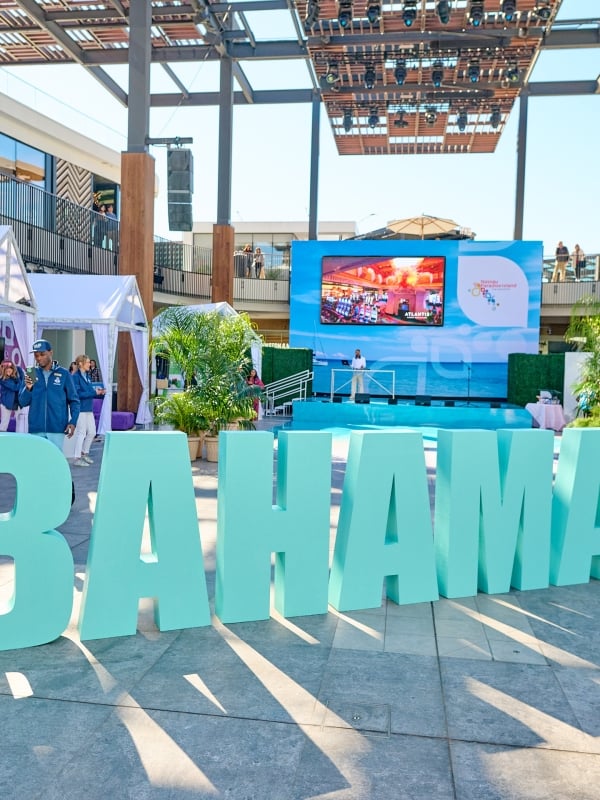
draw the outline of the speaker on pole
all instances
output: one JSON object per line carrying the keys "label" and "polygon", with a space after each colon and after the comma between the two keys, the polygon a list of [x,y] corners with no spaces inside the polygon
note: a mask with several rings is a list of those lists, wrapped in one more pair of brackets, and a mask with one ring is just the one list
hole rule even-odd
{"label": "speaker on pole", "polygon": [[193,158],[191,149],[178,148],[167,150],[167,181],[169,229],[175,231],[191,231],[193,223],[192,216],[193,170]]}

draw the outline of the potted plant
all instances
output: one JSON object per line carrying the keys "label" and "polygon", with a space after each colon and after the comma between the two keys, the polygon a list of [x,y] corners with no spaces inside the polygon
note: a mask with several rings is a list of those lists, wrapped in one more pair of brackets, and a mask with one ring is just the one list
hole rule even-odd
{"label": "potted plant", "polygon": [[207,427],[207,422],[202,415],[198,399],[197,392],[193,389],[155,398],[154,403],[154,418],[156,423],[171,425],[175,429],[186,434],[188,438],[188,444],[191,461],[195,460],[201,452],[203,433]]}
{"label": "potted plant", "polygon": [[246,428],[254,428],[253,398],[262,396],[260,387],[248,385],[246,376],[251,365],[250,350],[256,338],[249,319],[245,314],[222,316],[217,312],[199,313],[183,308],[170,308],[158,316],[158,332],[151,346],[155,354],[168,358],[179,366],[184,379],[184,385],[191,394],[197,411],[206,431],[207,460],[217,460],[217,439],[219,431],[231,426]]}
{"label": "potted plant", "polygon": [[600,423],[600,303],[589,295],[576,303],[573,308],[570,323],[565,334],[566,341],[576,343],[580,349],[588,354],[586,359],[581,368],[580,378],[572,388],[578,399],[577,416],[569,425],[575,427],[598,427]]}

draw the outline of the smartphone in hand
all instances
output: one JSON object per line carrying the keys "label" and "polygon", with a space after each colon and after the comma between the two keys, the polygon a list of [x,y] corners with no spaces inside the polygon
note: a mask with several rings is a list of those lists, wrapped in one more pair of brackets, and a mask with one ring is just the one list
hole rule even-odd
{"label": "smartphone in hand", "polygon": [[27,367],[26,370],[26,375],[34,384],[37,380],[37,377],[35,367]]}

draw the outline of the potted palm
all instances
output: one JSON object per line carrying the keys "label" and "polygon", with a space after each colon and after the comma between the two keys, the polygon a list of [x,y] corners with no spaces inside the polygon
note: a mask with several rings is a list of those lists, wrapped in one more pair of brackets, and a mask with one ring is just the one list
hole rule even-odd
{"label": "potted palm", "polygon": [[201,453],[202,439],[207,426],[207,422],[202,415],[196,390],[190,389],[183,392],[174,393],[170,395],[157,397],[154,401],[154,418],[156,423],[170,425],[176,430],[181,431],[187,435],[190,458],[193,462]]}
{"label": "potted palm", "polygon": [[[206,431],[207,459],[216,461],[217,439],[219,431],[231,426],[253,429],[254,408],[253,399],[261,396],[261,388],[247,384],[246,376],[251,365],[250,350],[256,336],[247,315],[222,316],[217,312],[197,313],[189,309],[179,307],[168,309],[160,314],[156,322],[157,334],[152,343],[153,353],[169,359],[178,365],[182,373],[186,390],[183,394],[190,393],[193,403]],[[158,419],[164,419],[159,410]]]}

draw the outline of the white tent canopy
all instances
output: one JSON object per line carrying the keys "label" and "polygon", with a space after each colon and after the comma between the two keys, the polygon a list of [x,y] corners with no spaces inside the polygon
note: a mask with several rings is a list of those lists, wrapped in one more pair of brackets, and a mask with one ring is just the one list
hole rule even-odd
{"label": "white tent canopy", "polygon": [[[37,330],[61,329],[93,330],[100,370],[109,387],[108,377],[113,375],[118,331],[130,331],[135,359],[143,390],[135,421],[142,425],[152,420],[148,405],[149,393],[148,356],[148,325],[135,276],[63,275],[32,274],[29,278],[37,305]],[[111,415],[112,399],[110,390],[105,396],[100,417],[98,432],[103,433],[111,428]]]}
{"label": "white tent canopy", "polygon": [[36,304],[21,255],[11,226],[0,226],[0,317],[8,317],[12,323],[17,344],[22,357],[26,360],[34,339],[34,320],[36,312]]}

